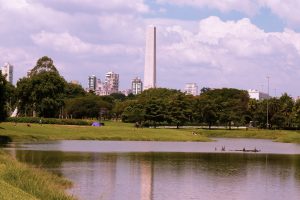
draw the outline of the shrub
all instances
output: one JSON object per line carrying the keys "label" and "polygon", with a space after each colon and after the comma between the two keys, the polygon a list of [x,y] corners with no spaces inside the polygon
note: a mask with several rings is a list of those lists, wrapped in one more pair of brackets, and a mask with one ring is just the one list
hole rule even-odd
{"label": "shrub", "polygon": [[41,122],[43,124],[52,124],[69,125],[83,125],[81,126],[89,125],[93,122],[89,120],[73,119],[66,119],[48,118],[28,117],[11,117],[6,119],[7,122],[25,123],[39,123]]}

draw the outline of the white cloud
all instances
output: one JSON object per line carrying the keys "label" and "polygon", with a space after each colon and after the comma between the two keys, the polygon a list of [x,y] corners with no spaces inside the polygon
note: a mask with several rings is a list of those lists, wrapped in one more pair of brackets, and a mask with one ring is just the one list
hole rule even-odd
{"label": "white cloud", "polygon": [[82,42],[79,38],[72,36],[68,33],[57,33],[59,34],[54,33],[50,33],[43,31],[39,33],[31,36],[35,44],[48,48],[52,48],[57,51],[66,51],[72,53],[85,53],[91,51],[92,47],[92,45]]}
{"label": "white cloud", "polygon": [[299,13],[300,7],[300,1],[298,0],[286,0],[282,1],[266,0],[258,0],[258,1],[262,7],[263,6],[270,8],[273,13],[277,15],[281,18],[283,19],[291,26],[298,27],[296,26],[300,24],[300,17]]}
{"label": "white cloud", "polygon": [[297,86],[293,86],[289,77],[292,77],[300,74],[300,34],[288,29],[283,32],[279,32],[267,33],[257,27],[247,18],[236,21],[223,21],[216,17],[210,17],[200,21],[198,26],[194,29],[186,29],[179,26],[171,26],[164,29],[161,37],[169,37],[176,38],[173,43],[168,43],[160,47],[158,51],[163,52],[159,57],[161,65],[166,68],[167,73],[175,73],[180,72],[176,78],[178,83],[190,80],[198,81],[202,84],[210,86],[221,87],[236,87],[245,88],[258,87],[264,80],[266,75],[273,75],[273,84],[286,89],[295,90]]}
{"label": "white cloud", "polygon": [[147,4],[145,4],[143,0],[130,0],[130,2],[125,0],[111,0],[107,1],[99,0],[84,0],[86,1],[78,0],[50,0],[52,1],[44,0],[30,0],[30,2],[32,2],[46,5],[58,10],[62,9],[66,12],[94,12],[92,13],[99,12],[107,12],[130,13],[146,13],[150,12],[150,10]]}
{"label": "white cloud", "polygon": [[252,0],[201,0],[156,0],[157,2],[161,4],[165,4],[165,3],[178,5],[183,6],[188,6],[201,7],[199,8],[205,7],[214,8],[219,10],[223,12],[228,12],[234,10],[243,12],[249,15],[253,15],[257,12],[258,6],[256,2]]}
{"label": "white cloud", "polygon": [[89,54],[98,55],[99,57],[108,56],[113,56],[121,54],[126,55],[133,55],[138,54],[141,52],[140,48],[132,46],[128,46],[120,44],[98,45],[85,42],[75,36],[70,35],[68,32],[60,33],[54,33],[42,31],[40,33],[32,35],[32,39],[34,43],[44,48],[52,49],[59,52],[63,52],[81,54]]}
{"label": "white cloud", "polygon": [[202,8],[206,7],[216,9],[225,12],[236,11],[247,14],[248,16],[252,16],[259,13],[260,8],[268,8],[276,15],[287,22],[290,26],[294,27],[300,24],[300,17],[299,13],[300,7],[300,0],[155,0],[161,4],[172,4],[182,6],[192,6]]}

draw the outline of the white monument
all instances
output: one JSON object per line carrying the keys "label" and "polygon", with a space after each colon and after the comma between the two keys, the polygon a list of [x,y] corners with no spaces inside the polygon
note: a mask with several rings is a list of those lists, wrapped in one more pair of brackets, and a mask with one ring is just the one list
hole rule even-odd
{"label": "white monument", "polygon": [[150,26],[148,27],[147,28],[146,35],[146,39],[145,58],[144,79],[144,90],[151,88],[155,88],[156,86],[156,27],[154,26]]}

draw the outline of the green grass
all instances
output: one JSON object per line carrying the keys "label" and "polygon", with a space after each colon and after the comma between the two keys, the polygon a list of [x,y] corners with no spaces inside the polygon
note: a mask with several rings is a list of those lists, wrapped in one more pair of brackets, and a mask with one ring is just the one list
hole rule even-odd
{"label": "green grass", "polygon": [[298,131],[282,130],[268,130],[258,129],[238,130],[206,130],[200,129],[202,130],[197,130],[197,133],[202,136],[206,137],[233,138],[245,138],[264,139],[268,139],[272,140],[276,142],[297,143],[300,143],[300,132]]}
{"label": "green grass", "polygon": [[[211,141],[214,137],[237,138],[245,138],[268,139],[279,142],[285,142],[300,143],[300,131],[278,130],[265,130],[259,129],[237,130],[218,130],[196,129],[168,129],[156,128],[158,129],[150,128],[134,128],[133,124],[129,124],[118,122],[105,122],[105,126],[100,127],[65,125],[53,125],[47,124],[41,125],[37,124],[33,124],[29,127],[25,124],[20,123],[14,126],[14,123],[0,123],[0,136],[7,136],[14,141],[33,141],[42,140],[46,141],[51,140],[107,140],[142,141],[203,141],[201,142]],[[193,130],[197,135],[192,134]]]}
{"label": "green grass", "polygon": [[72,185],[69,181],[65,179],[39,169],[33,168],[19,162],[14,159],[10,156],[4,153],[0,149],[0,199],[7,200],[16,200],[14,199],[23,200],[70,200],[75,199],[65,194],[64,190]]}
{"label": "green grass", "polygon": [[141,128],[137,129],[131,124],[127,124],[119,122],[105,122],[105,126],[101,127],[81,126],[57,125],[45,125],[33,124],[29,127],[25,124],[21,124],[21,123],[16,126],[12,123],[1,123],[0,126],[0,135],[10,137],[14,141],[20,141],[29,140],[33,141],[38,140],[120,140],[143,141],[210,141],[210,139],[204,136],[198,135],[193,135],[192,130],[182,129],[163,129],[145,128]]}

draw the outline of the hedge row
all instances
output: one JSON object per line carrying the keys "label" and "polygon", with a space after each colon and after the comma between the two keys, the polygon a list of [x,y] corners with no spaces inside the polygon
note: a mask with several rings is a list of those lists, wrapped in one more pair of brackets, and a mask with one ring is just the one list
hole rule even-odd
{"label": "hedge row", "polygon": [[51,124],[69,125],[91,125],[92,123],[92,121],[76,119],[66,119],[48,118],[47,118],[29,117],[10,117],[5,120],[8,122],[25,123],[34,123]]}

